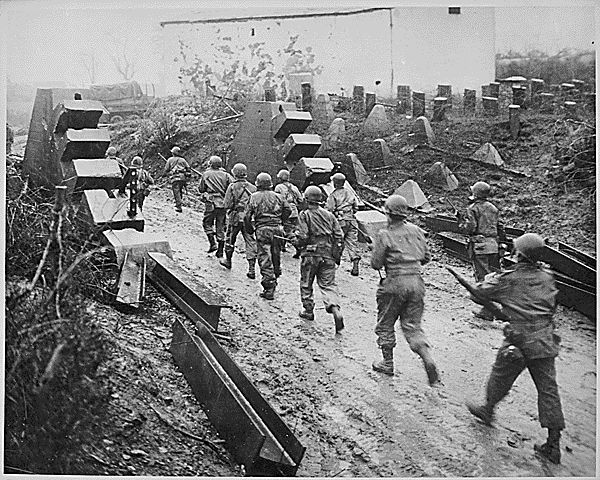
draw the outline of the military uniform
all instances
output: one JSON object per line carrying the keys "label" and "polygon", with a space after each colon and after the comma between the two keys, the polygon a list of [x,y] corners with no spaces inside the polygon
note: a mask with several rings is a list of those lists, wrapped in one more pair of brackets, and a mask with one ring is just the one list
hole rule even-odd
{"label": "military uniform", "polygon": [[275,186],[274,191],[284,197],[288,203],[291,209],[291,213],[290,216],[283,225],[285,234],[286,237],[290,237],[298,223],[299,207],[303,200],[303,196],[296,186],[288,181],[284,181]]}
{"label": "military uniform", "polygon": [[476,198],[472,204],[467,208],[467,213],[462,225],[463,231],[469,236],[468,249],[468,253],[472,263],[476,282],[482,282],[486,274],[499,270],[498,241],[499,234],[503,231],[499,221],[499,213],[497,208],[490,202],[484,199]]}
{"label": "military uniform", "polygon": [[385,266],[386,278],[381,281],[376,295],[378,310],[378,318],[375,332],[378,337],[377,343],[380,347],[393,349],[396,345],[395,322],[399,317],[404,335],[411,349],[418,353],[421,349],[430,347],[421,325],[421,321],[424,309],[425,286],[421,274],[421,264],[427,263],[431,258],[423,232],[420,228],[407,221],[401,221],[393,224],[379,231],[376,237],[371,259],[371,265],[376,271]]}
{"label": "military uniform", "polygon": [[276,285],[276,278],[281,274],[280,257],[281,240],[274,236],[284,236],[282,224],[289,217],[291,210],[287,201],[280,195],[271,190],[259,190],[251,195],[245,217],[246,231],[255,232],[257,247],[257,255],[262,277],[261,284],[266,292],[274,293]]}
{"label": "military uniform", "polygon": [[173,156],[168,159],[163,172],[163,175],[169,175],[169,179],[171,184],[177,211],[182,211],[182,192],[191,173],[191,168],[187,161],[183,158],[178,156]]}
{"label": "military uniform", "polygon": [[301,272],[300,287],[301,299],[305,312],[312,313],[314,309],[313,284],[315,277],[320,289],[327,313],[331,313],[333,307],[339,307],[339,298],[336,290],[335,275],[336,266],[335,257],[341,254],[340,248],[343,237],[342,229],[334,215],[320,206],[311,204],[308,208],[300,213],[295,235],[297,247],[302,250],[300,272]]}
{"label": "military uniform", "polygon": [[225,221],[226,217],[225,196],[228,186],[232,183],[233,179],[225,170],[210,168],[203,173],[200,182],[199,191],[203,196],[205,207],[203,218],[203,227],[205,232],[209,238],[214,235],[218,242],[224,242],[225,238]]}
{"label": "military uniform", "polygon": [[235,182],[230,184],[227,188],[224,201],[224,206],[228,213],[226,242],[225,251],[227,258],[231,258],[237,237],[237,235],[241,232],[245,242],[246,259],[254,265],[257,255],[257,249],[256,240],[253,234],[249,233],[244,226],[244,217],[246,212],[250,197],[256,191],[256,187],[245,179],[236,179]]}
{"label": "military uniform", "polygon": [[503,306],[503,313],[509,323],[504,330],[505,338],[499,350],[488,381],[486,391],[486,408],[491,412],[496,404],[506,396],[517,378],[526,367],[529,371],[538,390],[538,416],[542,427],[554,430],[563,430],[565,425],[556,379],[555,358],[558,354],[558,345],[559,339],[554,332],[553,314],[555,310],[557,292],[553,275],[538,264],[526,262],[518,262],[514,268],[502,273],[493,273],[487,276],[483,282],[476,286],[478,296],[499,303]]}
{"label": "military uniform", "polygon": [[358,198],[349,190],[342,187],[335,189],[329,196],[326,203],[326,208],[334,214],[338,221],[343,232],[343,246],[347,251],[351,261],[360,259],[357,243],[358,241],[358,224],[354,214],[358,209]]}

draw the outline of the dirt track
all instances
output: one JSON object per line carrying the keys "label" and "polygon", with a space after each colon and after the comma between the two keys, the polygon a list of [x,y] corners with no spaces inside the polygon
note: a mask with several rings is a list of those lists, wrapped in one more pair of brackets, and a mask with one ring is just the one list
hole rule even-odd
{"label": "dirt track", "polygon": [[[225,270],[214,256],[206,255],[207,243],[201,227],[201,213],[187,207],[182,214],[175,214],[169,190],[155,190],[145,206],[146,231],[167,236],[177,261],[201,280],[223,294],[235,308],[223,314],[220,328],[229,331],[234,340],[226,349],[308,449],[297,475],[301,476],[595,476],[596,376],[596,332],[582,316],[559,308],[557,319],[564,346],[557,361],[558,380],[567,424],[562,440],[563,464],[559,467],[540,460],[533,453],[533,443],[544,440],[546,431],[538,425],[535,386],[526,373],[518,379],[510,395],[499,405],[495,429],[476,423],[463,405],[467,398],[482,399],[484,383],[501,339],[500,324],[484,324],[471,317],[473,305],[443,266],[448,259],[438,256],[424,269],[427,292],[424,325],[443,377],[443,388],[430,389],[418,357],[412,353],[401,336],[395,352],[396,376],[388,377],[371,371],[370,363],[378,354],[373,331],[376,315],[374,297],[379,275],[367,266],[368,253],[366,249],[359,278],[348,275],[349,262],[343,262],[337,277],[347,329],[335,336],[332,318],[320,307],[313,323],[299,319],[299,262],[283,253],[282,273],[274,302],[259,299],[260,281],[245,278],[246,262],[237,247],[232,271]],[[459,270],[470,273],[464,264]]]}

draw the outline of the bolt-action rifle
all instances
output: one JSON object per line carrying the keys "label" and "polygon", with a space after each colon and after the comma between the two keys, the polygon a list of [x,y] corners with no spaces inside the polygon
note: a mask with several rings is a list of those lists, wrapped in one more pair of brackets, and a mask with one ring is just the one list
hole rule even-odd
{"label": "bolt-action rifle", "polygon": [[501,309],[488,300],[484,298],[480,295],[475,287],[463,276],[450,267],[446,266],[446,268],[458,281],[461,285],[467,289],[467,290],[477,302],[482,305],[490,312],[496,317],[502,319],[506,318]]}

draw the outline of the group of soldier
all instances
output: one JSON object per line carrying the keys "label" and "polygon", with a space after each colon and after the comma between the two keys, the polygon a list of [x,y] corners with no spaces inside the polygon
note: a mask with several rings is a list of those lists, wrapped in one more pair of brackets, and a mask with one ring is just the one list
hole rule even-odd
{"label": "group of soldier", "polygon": [[[342,173],[332,175],[334,190],[328,197],[319,186],[309,185],[303,194],[289,181],[289,171],[281,170],[277,176],[279,183],[274,190],[271,176],[264,172],[257,174],[254,185],[247,180],[247,167],[241,163],[234,164],[230,174],[223,169],[221,157],[211,156],[209,169],[202,174],[199,190],[205,204],[203,226],[209,241],[209,253],[215,252],[224,268],[231,269],[235,243],[239,233],[243,235],[248,266],[247,278],[254,279],[257,258],[262,276],[260,297],[272,301],[281,271],[281,250],[290,242],[296,249],[295,257],[301,256],[300,270],[301,318],[314,321],[313,283],[316,278],[327,312],[333,315],[337,334],[345,327],[334,275],[345,246],[352,262],[352,275],[358,275],[360,255],[357,248],[358,226],[354,215],[359,205],[353,190],[345,188],[346,180]],[[556,379],[555,363],[560,339],[555,333],[553,320],[557,291],[552,274],[541,265],[540,260],[545,244],[539,234],[527,233],[514,240],[515,267],[501,271],[499,260],[499,243],[505,239],[497,207],[489,201],[491,186],[484,182],[476,182],[471,188],[470,204],[464,214],[456,212],[462,229],[469,237],[468,249],[477,283],[472,289],[471,299],[483,306],[475,315],[486,320],[497,319],[504,322],[504,338],[487,382],[485,402],[481,405],[467,402],[468,410],[484,424],[492,424],[495,406],[507,395],[516,379],[525,368],[529,370],[538,392],[538,409],[541,426],[548,429],[548,439],[543,445],[535,445],[535,451],[553,463],[560,463],[560,435],[565,426]],[[384,206],[389,225],[377,233],[374,239],[370,264],[382,277],[376,295],[378,313],[375,331],[383,357],[371,365],[375,371],[390,375],[394,374],[393,350],[396,345],[395,325],[398,320],[409,347],[421,357],[430,386],[441,386],[440,374],[431,353],[431,347],[421,325],[424,308],[425,285],[422,276],[422,268],[431,258],[424,231],[408,221],[409,207],[405,197],[391,194]],[[181,185],[188,178],[190,168],[175,146],[165,168],[165,174],[170,175],[177,211],[181,211]]]}

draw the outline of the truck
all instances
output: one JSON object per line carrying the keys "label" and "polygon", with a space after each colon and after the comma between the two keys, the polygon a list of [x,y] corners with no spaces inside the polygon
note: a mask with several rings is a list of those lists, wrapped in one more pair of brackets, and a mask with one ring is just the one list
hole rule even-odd
{"label": "truck", "polygon": [[140,119],[156,98],[155,93],[154,85],[151,83],[152,95],[148,95],[148,84],[145,85],[145,92],[136,81],[129,81],[115,84],[91,85],[89,89],[89,93],[86,97],[91,100],[96,100],[101,102],[109,113],[103,115],[100,119],[100,123],[116,123],[125,120]]}

